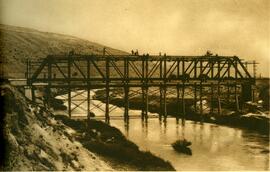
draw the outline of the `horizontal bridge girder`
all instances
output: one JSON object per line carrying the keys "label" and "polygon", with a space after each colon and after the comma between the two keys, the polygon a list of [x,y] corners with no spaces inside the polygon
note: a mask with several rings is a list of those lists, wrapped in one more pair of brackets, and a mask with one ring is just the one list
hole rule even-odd
{"label": "horizontal bridge girder", "polygon": [[46,58],[48,58],[55,61],[63,62],[67,60],[67,59],[83,61],[89,59],[89,60],[102,61],[109,59],[115,61],[120,61],[126,59],[127,59],[130,61],[141,61],[147,59],[150,61],[166,60],[168,61],[183,60],[187,61],[196,60],[201,59],[199,60],[207,61],[211,60],[213,61],[218,60],[222,61],[223,60],[227,60],[229,57],[230,59],[239,58],[236,56],[166,56],[148,55],[150,56],[144,55],[50,55]]}

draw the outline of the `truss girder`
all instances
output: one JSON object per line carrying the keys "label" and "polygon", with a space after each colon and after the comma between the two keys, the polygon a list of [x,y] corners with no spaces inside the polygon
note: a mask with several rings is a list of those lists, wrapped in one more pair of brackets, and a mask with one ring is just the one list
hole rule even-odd
{"label": "truss girder", "polygon": [[[109,85],[115,85],[124,83],[128,85],[137,84],[146,85],[148,86],[160,84],[173,84],[187,82],[201,82],[202,80],[205,82],[209,81],[214,82],[254,82],[254,78],[252,78],[246,67],[238,57],[212,56],[189,56],[138,56],[130,55],[124,56],[106,55],[102,56],[96,55],[90,55],[58,56],[50,55],[42,61],[37,62],[33,61],[28,63],[29,72],[26,76],[29,84],[42,83],[48,83],[54,86],[58,86],[70,84],[79,83],[83,86],[87,86],[102,85],[105,81],[109,83]],[[34,67],[31,63],[35,64]],[[107,74],[111,74],[108,77]]]}

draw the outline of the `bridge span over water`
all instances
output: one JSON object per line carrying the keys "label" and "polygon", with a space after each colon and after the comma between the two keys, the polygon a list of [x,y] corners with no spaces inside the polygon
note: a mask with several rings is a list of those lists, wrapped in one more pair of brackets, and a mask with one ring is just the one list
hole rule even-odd
{"label": "bridge span over water", "polygon": [[[96,88],[105,88],[105,104],[106,102],[105,115],[106,121],[109,121],[110,104],[110,90],[113,88],[123,88],[125,105],[125,119],[128,119],[128,114],[130,94],[130,89],[134,87],[140,88],[142,96],[143,107],[142,108],[142,119],[147,118],[149,100],[149,89],[153,87],[159,89],[160,117],[164,116],[166,119],[167,113],[166,107],[167,89],[175,89],[175,95],[180,106],[185,107],[185,92],[187,88],[193,92],[194,104],[199,101],[202,108],[203,91],[206,87],[211,98],[211,102],[216,101],[220,104],[220,97],[225,95],[231,100],[235,101],[236,109],[239,110],[239,102],[244,102],[252,99],[252,87],[255,83],[255,79],[248,70],[247,63],[235,56],[215,56],[208,54],[201,56],[173,56],[161,55],[157,56],[151,55],[115,55],[109,54],[104,51],[104,55],[83,55],[71,53],[68,55],[48,55],[46,58],[37,60],[28,60],[26,74],[27,85],[32,91],[33,100],[35,96],[34,91],[37,87],[45,87],[49,91],[53,88],[64,88],[68,96],[68,113],[71,117],[73,109],[71,108],[72,100],[71,91],[78,89],[82,89],[87,91],[87,98],[83,101],[87,102],[87,114],[90,110],[90,90]],[[185,115],[185,108],[182,108],[181,112],[177,112]],[[81,106],[78,103],[76,107]],[[220,113],[220,107],[217,112]]]}

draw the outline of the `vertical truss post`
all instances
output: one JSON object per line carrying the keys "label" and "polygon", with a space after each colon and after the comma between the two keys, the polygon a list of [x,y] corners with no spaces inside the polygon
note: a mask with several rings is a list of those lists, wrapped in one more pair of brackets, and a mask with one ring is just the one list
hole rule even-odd
{"label": "vertical truss post", "polygon": [[238,65],[237,60],[234,59],[235,65],[235,79],[239,78],[238,77]]}
{"label": "vertical truss post", "polygon": [[229,75],[227,75],[229,79],[231,76],[231,72],[230,72],[231,70],[231,66],[228,61],[228,70],[227,74]]}
{"label": "vertical truss post", "polygon": [[127,122],[129,118],[128,112],[129,110],[129,88],[128,84],[129,76],[129,62],[127,58],[125,58],[124,61],[124,68],[125,84],[124,88],[125,96],[125,107],[124,118],[125,122]]}
{"label": "vertical truss post", "polygon": [[160,92],[160,108],[159,119],[160,121],[163,114],[163,88],[162,84],[163,72],[163,65],[161,57],[160,59],[160,63],[159,61],[160,65],[160,72],[159,70],[160,74],[160,77],[159,75],[160,81],[160,88],[159,86]]}
{"label": "vertical truss post", "polygon": [[218,69],[217,73],[218,79],[217,77],[218,81],[220,78],[221,68],[220,64],[221,62],[219,58],[218,61]]}
{"label": "vertical truss post", "polygon": [[203,70],[203,62],[201,57],[200,62],[200,75],[198,76],[202,76]]}
{"label": "vertical truss post", "polygon": [[167,82],[167,76],[166,78],[167,69],[167,63],[166,56],[164,56],[164,67],[163,65],[164,71],[163,77],[164,87],[164,92],[163,97],[164,95],[163,99],[164,101],[163,105],[164,115],[164,121],[168,120],[167,119],[167,96],[166,98],[167,94],[166,96],[167,88],[167,84],[166,86]]}
{"label": "vertical truss post", "polygon": [[71,58],[73,57],[69,56],[68,57],[68,65],[67,63],[68,67],[68,114],[71,119]]}
{"label": "vertical truss post", "polygon": [[90,99],[90,62],[88,57],[87,59],[87,117],[90,118],[90,102],[91,104]]}
{"label": "vertical truss post", "polygon": [[145,100],[146,96],[145,89],[145,59],[143,54],[141,61],[142,59],[142,82],[141,80],[142,88],[141,86],[142,92],[142,104],[143,104],[141,117],[143,121],[145,118],[146,111],[146,107],[145,104],[146,106]]}
{"label": "vertical truss post", "polygon": [[105,122],[108,123],[109,123],[110,118],[109,115],[109,104],[110,94],[109,96],[110,88],[110,68],[109,63],[110,65],[110,60],[108,56],[106,59],[106,99],[105,114]]}
{"label": "vertical truss post", "polygon": [[177,79],[179,83],[180,70],[180,61],[181,60],[177,59]]}
{"label": "vertical truss post", "polygon": [[214,62],[215,61],[211,60],[211,79],[214,79],[214,68],[215,64],[214,66]]}
{"label": "vertical truss post", "polygon": [[180,90],[179,86],[180,88],[179,83],[180,69],[180,62],[178,58],[177,61],[177,83],[178,81],[176,89],[177,93],[177,116],[176,114],[177,123],[179,121],[180,111]]}
{"label": "vertical truss post", "polygon": [[194,78],[197,78],[197,60],[194,60]]}
{"label": "vertical truss post", "polygon": [[177,91],[176,89],[177,93],[177,113],[176,117],[177,121],[179,120],[180,112],[180,95],[179,91],[180,93],[179,82],[177,85],[177,89],[176,87]]}
{"label": "vertical truss post", "polygon": [[147,54],[145,61],[145,85],[144,83],[145,87],[145,118],[146,122],[148,118],[149,104],[148,89],[148,80],[149,82],[148,73],[148,56]]}
{"label": "vertical truss post", "polygon": [[186,61],[182,60],[182,76],[184,76],[185,72],[185,62]]}

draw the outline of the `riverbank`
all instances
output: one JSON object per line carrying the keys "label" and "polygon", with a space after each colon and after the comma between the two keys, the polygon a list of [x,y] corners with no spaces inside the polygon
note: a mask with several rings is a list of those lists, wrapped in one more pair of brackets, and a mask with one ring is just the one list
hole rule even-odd
{"label": "riverbank", "polygon": [[[205,122],[234,127],[242,128],[250,130],[259,132],[260,133],[269,135],[269,111],[265,111],[265,113],[260,111],[250,111],[247,109],[242,112],[236,112],[232,110],[224,108],[220,115],[214,114],[210,114],[209,112],[205,112],[201,115],[195,112],[193,106],[194,102],[190,99],[187,99],[185,105],[185,110],[186,112],[185,119],[195,121],[201,121]],[[167,114],[174,117],[183,118],[182,114],[177,114],[177,110],[182,111],[182,107],[177,104],[176,98],[167,98]],[[111,96],[110,103],[119,107],[124,107],[124,100],[120,91],[118,90],[113,90]],[[160,107],[159,102],[155,102],[152,100],[159,100],[159,96],[155,95],[149,95],[149,112],[154,113],[160,113]],[[129,101],[129,105],[130,109],[139,110],[143,107],[142,100],[141,96],[136,96]],[[104,95],[104,90],[97,90],[95,98],[100,101],[105,102]]]}
{"label": "riverbank", "polygon": [[91,120],[87,125],[85,121],[78,121],[72,120],[65,116],[55,116],[52,110],[47,109],[42,103],[37,104],[30,101],[15,88],[7,84],[1,85],[1,104],[3,109],[1,113],[1,138],[4,142],[1,142],[1,152],[5,155],[1,157],[0,169],[9,171],[16,170],[32,170],[37,171],[42,170],[73,170],[87,170],[85,171],[109,170],[174,170],[170,163],[163,160],[153,155],[149,152],[143,152],[138,149],[138,146],[126,139],[119,130],[100,121]]}
{"label": "riverbank", "polygon": [[110,126],[105,123],[101,121],[93,120],[72,120],[66,116],[60,115],[55,117],[66,125],[74,129],[77,133],[76,137],[82,144],[86,148],[91,151],[108,158],[113,159],[119,164],[122,164],[128,166],[133,170],[148,171],[148,170],[161,171],[170,171],[174,170],[173,166],[168,162],[156,156],[149,152],[140,151],[137,145],[127,139],[117,128]]}

